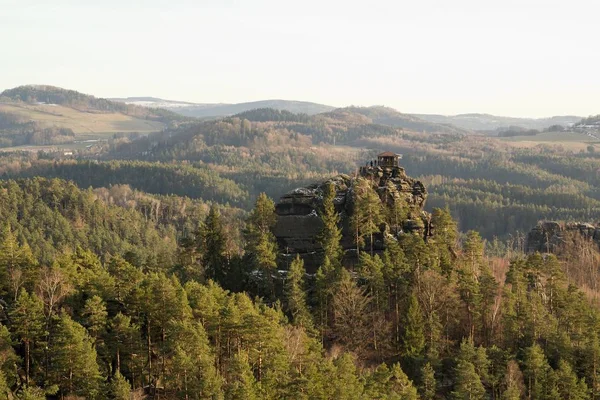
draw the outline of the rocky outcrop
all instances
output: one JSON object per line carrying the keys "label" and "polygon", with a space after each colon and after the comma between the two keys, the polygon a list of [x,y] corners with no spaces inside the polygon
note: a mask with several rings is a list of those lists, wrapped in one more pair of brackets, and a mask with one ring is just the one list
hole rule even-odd
{"label": "rocky outcrop", "polygon": [[594,241],[600,245],[600,226],[596,226],[586,223],[563,223],[552,221],[545,221],[540,223],[529,232],[526,238],[525,247],[526,253],[532,253],[537,252],[558,254],[571,242],[576,239],[581,238]]}
{"label": "rocky outcrop", "polygon": [[[274,231],[282,254],[292,256],[299,254],[304,258],[307,270],[314,269],[321,261],[321,250],[317,237],[322,228],[322,223],[319,214],[322,207],[323,196],[326,185],[333,183],[336,191],[334,203],[341,218],[342,238],[341,244],[346,252],[346,257],[350,262],[356,255],[353,234],[350,223],[354,205],[353,185],[357,179],[342,174],[322,182],[316,183],[306,187],[296,189],[282,196],[276,206],[278,218]],[[411,233],[428,237],[431,232],[430,215],[422,211],[428,194],[422,183],[407,176],[402,167],[363,167],[360,171],[361,176],[371,181],[383,204],[387,207],[392,207],[399,201],[406,217],[399,221],[397,226],[382,225],[379,234],[374,235],[374,248],[380,252],[383,248],[383,234],[400,234]]]}

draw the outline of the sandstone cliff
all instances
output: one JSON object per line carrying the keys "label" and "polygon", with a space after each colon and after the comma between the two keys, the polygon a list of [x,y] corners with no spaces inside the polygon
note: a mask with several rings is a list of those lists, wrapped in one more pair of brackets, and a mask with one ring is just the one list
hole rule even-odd
{"label": "sandstone cliff", "polygon": [[526,238],[525,247],[525,253],[532,253],[536,252],[547,253],[553,253],[558,254],[569,244],[575,240],[581,239],[592,240],[600,245],[600,227],[585,223],[562,223],[551,221],[545,221],[540,223],[529,232]]}
{"label": "sandstone cliff", "polygon": [[[314,270],[321,261],[321,249],[316,238],[323,227],[319,215],[322,205],[324,188],[332,182],[336,189],[335,206],[341,217],[340,225],[343,236],[341,243],[346,255],[346,262],[352,263],[356,258],[353,234],[350,224],[354,203],[353,186],[356,179],[346,175],[339,175],[328,180],[305,187],[296,189],[282,196],[276,206],[278,220],[274,231],[282,254],[292,257],[299,254],[304,258],[307,270]],[[370,181],[385,206],[392,207],[396,202],[400,202],[407,216],[395,226],[382,225],[380,233],[374,237],[374,248],[380,252],[383,248],[383,234],[411,233],[428,237],[431,231],[430,215],[422,210],[428,194],[421,182],[407,176],[402,167],[362,167],[359,174]]]}

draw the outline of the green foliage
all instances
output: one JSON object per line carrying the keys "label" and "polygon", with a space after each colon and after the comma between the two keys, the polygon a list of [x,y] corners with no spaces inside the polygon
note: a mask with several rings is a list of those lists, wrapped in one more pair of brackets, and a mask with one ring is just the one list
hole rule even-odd
{"label": "green foliage", "polygon": [[420,356],[423,351],[425,346],[424,327],[422,313],[416,297],[413,293],[408,300],[408,310],[405,319],[403,339],[403,343],[404,353],[407,357],[411,357],[415,358]]}
{"label": "green foliage", "polygon": [[109,392],[112,398],[116,400],[131,400],[131,386],[125,377],[121,373],[117,371],[111,380],[109,388]]}
{"label": "green foliage", "polygon": [[336,194],[335,185],[332,183],[325,186],[323,197],[323,204],[321,214],[321,220],[323,224],[323,227],[319,236],[318,237],[319,242],[323,250],[323,258],[326,259],[335,266],[337,266],[341,263],[342,253],[342,249],[340,243],[342,236],[341,228],[339,227],[340,219],[339,213],[336,211],[334,201]]}
{"label": "green foliage", "polygon": [[58,385],[62,394],[80,395],[89,398],[94,398],[99,392],[101,376],[97,362],[97,355],[92,344],[92,340],[84,328],[73,320],[66,314],[62,314],[52,334],[54,338],[49,351],[52,362],[49,372],[50,381]]}
{"label": "green foliage", "polygon": [[364,237],[368,235],[371,255],[373,255],[373,234],[379,232],[380,228],[379,225],[383,222],[382,209],[382,203],[369,181],[363,178],[358,178],[353,189],[353,194],[354,210],[351,219],[352,228],[355,233],[355,240],[358,253],[365,243]]}
{"label": "green foliage", "polygon": [[435,377],[435,372],[433,368],[430,363],[426,363],[421,370],[421,380],[420,393],[423,400],[432,400],[435,398],[437,383]]}
{"label": "green foliage", "polygon": [[303,262],[298,255],[290,266],[287,276],[285,291],[287,303],[287,309],[292,318],[290,319],[294,325],[301,327],[308,331],[312,330],[314,325],[312,319],[312,317],[307,307],[306,296],[304,287],[305,271]]}
{"label": "green foliage", "polygon": [[459,400],[464,400],[468,399],[471,400],[480,399],[480,400],[485,398],[485,389],[481,381],[480,376],[476,373],[474,365],[467,361],[460,360],[456,368],[456,378],[454,390],[452,393],[452,398]]}

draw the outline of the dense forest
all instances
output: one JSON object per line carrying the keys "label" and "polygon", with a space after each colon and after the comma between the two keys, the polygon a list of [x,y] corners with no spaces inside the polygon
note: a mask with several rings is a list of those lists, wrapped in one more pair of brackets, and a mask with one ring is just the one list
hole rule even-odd
{"label": "dense forest", "polygon": [[373,254],[367,243],[375,222],[388,212],[368,184],[355,192],[357,209],[357,244],[362,249],[358,263],[350,270],[341,264],[339,216],[334,207],[335,193],[329,188],[319,211],[324,226],[318,238],[322,248],[322,264],[315,275],[306,275],[301,258],[282,264],[272,231],[276,218],[273,201],[262,193],[249,213],[233,217],[245,223],[234,228],[224,209],[215,203],[187,216],[177,215],[185,207],[155,205],[163,200],[123,187],[82,191],[66,181],[37,178],[5,182],[0,191],[4,226],[0,238],[1,311],[0,316],[0,393],[21,398],[72,397],[128,399],[134,397],[258,399],[300,398],[345,399],[480,399],[491,398],[516,399],[599,398],[600,314],[584,293],[568,282],[577,264],[566,266],[554,256],[512,254],[502,258],[485,251],[483,240],[474,230],[462,236],[447,210],[435,209],[431,220],[436,229],[430,238],[407,233],[387,237],[385,252]]}
{"label": "dense forest", "polygon": [[[63,151],[0,152],[0,398],[21,399],[67,398],[354,399],[600,399],[599,249],[583,239],[559,255],[524,254],[523,234],[544,219],[596,222],[600,206],[600,156],[593,141],[577,147],[551,143],[525,147],[441,124],[431,123],[381,107],[351,107],[311,116],[264,108],[212,121],[179,120],[163,131],[137,138],[119,138],[65,155]],[[342,264],[340,218],[334,206],[335,192],[324,193],[322,209],[316,210],[324,228],[315,239],[322,251],[315,274],[306,273],[302,258],[281,256],[273,230],[277,219],[273,200],[293,189],[340,173],[347,173],[357,185],[352,194],[357,217],[351,220],[357,252],[353,265]],[[369,185],[354,177],[356,171],[383,149],[404,154],[400,164],[409,175],[424,181],[433,230],[430,236],[398,232],[384,237],[385,251],[372,251],[373,235],[402,210],[388,209]],[[34,86],[2,94],[11,101],[38,101],[111,111],[112,104],[58,90],[55,97],[42,99]],[[4,133],[18,125],[9,140],[54,143],[70,133],[55,131],[26,136],[31,122],[8,118]]]}

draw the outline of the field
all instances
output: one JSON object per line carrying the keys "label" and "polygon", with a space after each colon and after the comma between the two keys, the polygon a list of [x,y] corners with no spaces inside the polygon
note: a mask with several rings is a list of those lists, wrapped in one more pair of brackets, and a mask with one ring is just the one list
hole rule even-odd
{"label": "field", "polygon": [[534,136],[520,136],[497,138],[502,142],[506,143],[512,147],[525,148],[531,148],[543,144],[560,145],[572,151],[586,150],[589,145],[600,146],[600,141],[581,133],[573,132],[544,132]]}
{"label": "field", "polygon": [[7,103],[0,103],[0,112],[14,114],[39,123],[43,127],[58,127],[71,129],[76,135],[76,140],[95,139],[100,138],[108,134],[137,132],[142,133],[156,132],[162,130],[164,125],[160,122],[141,119],[118,113],[100,113],[83,111],[58,105],[50,105],[46,104],[38,105]]}

